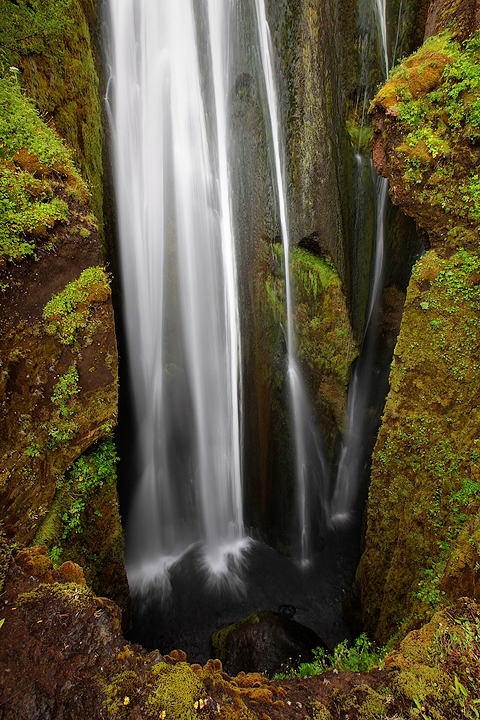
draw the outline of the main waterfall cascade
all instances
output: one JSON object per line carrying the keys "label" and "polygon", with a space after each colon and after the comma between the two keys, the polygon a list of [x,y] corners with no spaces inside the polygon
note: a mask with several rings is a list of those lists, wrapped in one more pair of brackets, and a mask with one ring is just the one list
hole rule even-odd
{"label": "main waterfall cascade", "polygon": [[[277,86],[278,60],[270,33],[264,0],[108,0],[110,77],[106,99],[111,121],[122,277],[122,291],[136,430],[135,486],[126,525],[126,565],[133,597],[137,640],[148,646],[180,646],[201,662],[208,657],[207,641],[198,628],[217,629],[260,608],[295,604],[299,621],[311,625],[331,646],[346,636],[340,606],[355,567],[355,553],[351,552],[352,529],[339,528],[336,521],[353,515],[362,463],[366,463],[364,436],[356,430],[364,421],[369,395],[383,273],[383,245],[387,182],[378,180],[376,238],[362,352],[353,372],[348,399],[348,427],[341,453],[333,498],[321,438],[296,351],[293,296],[290,278],[290,231],[287,166],[281,98]],[[275,356],[283,362],[285,406],[290,412],[289,427],[283,436],[290,446],[293,491],[289,503],[291,535],[285,556],[252,538],[244,512],[244,399],[250,390],[242,374],[249,330],[242,317],[240,298],[247,295],[245,275],[253,265],[245,241],[253,232],[257,236],[282,237],[285,310],[284,343]],[[357,177],[365,177],[368,160],[356,153]],[[379,19],[382,0],[369,0],[372,15]],[[265,214],[261,222],[244,218],[251,210]],[[256,127],[252,148],[244,149],[245,137]],[[321,539],[315,535],[320,516],[325,525]],[[248,162],[264,173],[257,180]],[[261,181],[261,192],[250,186]]]}
{"label": "main waterfall cascade", "polygon": [[[239,73],[235,61],[238,4],[209,0],[196,5],[189,0],[181,0],[173,5],[149,1],[111,0],[112,70],[110,89],[114,133],[115,169],[124,301],[138,439],[138,482],[127,526],[127,565],[131,586],[143,594],[151,585],[169,591],[169,569],[191,548],[201,549],[201,560],[213,579],[226,579],[236,587],[242,552],[250,543],[244,535],[241,470],[241,352],[237,283],[235,222],[232,209],[232,168],[229,101],[238,78],[252,77]],[[287,327],[285,331],[296,476],[296,537],[291,544],[299,560],[305,564],[311,554],[310,517],[312,494],[325,496],[326,465],[295,351],[292,292],[289,274],[289,238],[283,141],[275,82],[274,60],[263,0],[253,0],[252,9],[259,53],[257,76],[265,102],[265,132],[272,149],[272,173],[284,253]]]}
{"label": "main waterfall cascade", "polygon": [[[113,101],[116,191],[119,220],[124,302],[139,446],[139,479],[127,528],[127,564],[131,586],[168,583],[167,569],[193,544],[202,543],[203,559],[212,575],[223,575],[244,545],[241,475],[240,422],[239,332],[235,254],[228,162],[228,38],[231,26],[231,10],[220,0],[208,0],[200,12],[190,0],[163,3],[156,0],[111,0],[110,8],[113,43]],[[206,23],[202,36],[198,27]]]}

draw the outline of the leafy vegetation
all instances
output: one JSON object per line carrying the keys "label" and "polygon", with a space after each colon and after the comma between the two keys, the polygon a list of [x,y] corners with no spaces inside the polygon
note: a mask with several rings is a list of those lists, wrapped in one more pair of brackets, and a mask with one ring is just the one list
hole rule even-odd
{"label": "leafy vegetation", "polygon": [[[78,425],[75,417],[80,410],[76,397],[80,391],[78,371],[73,363],[64,374],[58,380],[54,388],[51,399],[56,408],[50,419],[49,423],[44,424],[44,429],[48,430],[47,448],[52,449],[71,440],[77,430]],[[31,450],[31,455],[37,455],[38,450],[36,444]]]}
{"label": "leafy vegetation", "polygon": [[457,42],[448,31],[427,40],[423,47],[391,72],[390,79],[373,100],[372,107],[381,106],[387,112],[387,133],[391,123],[395,123],[395,132],[401,134],[402,142],[396,149],[397,167],[402,170],[402,182],[413,198],[423,209],[416,212],[430,215],[436,224],[445,224],[454,245],[458,238],[458,225],[467,227],[478,246],[478,221],[480,217],[480,183],[477,168],[479,158],[477,147],[480,137],[480,32],[475,33],[463,43]]}
{"label": "leafy vegetation", "polygon": [[79,329],[83,328],[87,336],[94,334],[97,327],[89,325],[92,302],[103,302],[110,296],[109,279],[103,267],[96,266],[85,269],[78,278],[67,285],[62,291],[51,298],[46,305],[43,311],[43,318],[47,322],[46,332],[51,335],[56,335],[64,345],[71,345],[75,341],[75,336]]}
{"label": "leafy vegetation", "polygon": [[103,136],[99,95],[99,83],[94,61],[89,24],[94,19],[95,5],[91,0],[0,0],[0,61],[5,67],[16,66],[20,70],[17,74],[28,96],[33,99],[42,116],[47,118],[75,152],[75,160],[87,182],[92,195],[93,211],[99,219],[99,236],[103,240],[103,223],[102,148]]}
{"label": "leafy vegetation", "polygon": [[314,662],[300,663],[298,668],[290,669],[285,673],[277,674],[275,678],[298,677],[305,677],[319,675],[330,670],[360,672],[367,672],[374,667],[383,668],[385,653],[384,648],[377,648],[368,638],[363,632],[349,648],[347,640],[342,641],[334,650],[332,654],[328,654],[323,648],[315,648],[314,653]]}
{"label": "leafy vegetation", "polygon": [[9,0],[0,0],[0,46],[3,50],[5,55],[12,54],[25,55],[29,53],[39,53],[43,50],[45,41],[57,38],[66,23],[71,23],[70,11],[72,2],[68,0],[17,0],[13,2]]}
{"label": "leafy vegetation", "polygon": [[[55,539],[55,544],[50,547],[50,555],[54,563],[58,564],[69,558],[64,557],[64,542],[70,539],[72,535],[81,535],[84,531],[87,506],[91,503],[92,495],[98,492],[105,485],[116,485],[116,463],[118,459],[113,438],[109,437],[98,442],[92,451],[79,457],[71,466],[67,472],[57,484],[57,498],[54,503],[55,513],[55,531],[52,535],[52,540]],[[44,536],[43,540],[49,540]]]}
{"label": "leafy vegetation", "polygon": [[55,187],[61,177],[66,178],[71,192],[84,196],[85,187],[74,167],[70,153],[55,132],[42,121],[32,102],[23,95],[15,78],[11,76],[0,77],[0,263],[7,261],[20,261],[26,256],[35,252],[35,242],[40,237],[45,237],[46,227],[53,227],[56,222],[66,222],[69,217],[68,204],[54,195]]}

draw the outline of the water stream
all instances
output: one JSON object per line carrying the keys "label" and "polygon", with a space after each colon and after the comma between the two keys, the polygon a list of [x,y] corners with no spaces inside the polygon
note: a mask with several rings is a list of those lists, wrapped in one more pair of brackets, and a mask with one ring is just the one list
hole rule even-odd
{"label": "water stream", "polygon": [[[378,324],[383,285],[387,202],[388,198],[388,180],[377,176],[374,170],[372,160],[356,153],[356,185],[358,193],[365,177],[364,165],[368,163],[373,181],[375,212],[375,227],[371,266],[369,294],[366,311],[363,340],[359,355],[352,369],[347,398],[346,423],[347,427],[340,451],[337,472],[331,506],[331,519],[334,525],[351,521],[361,486],[368,468],[370,450],[368,439],[372,432],[372,414],[372,390],[375,379],[375,355],[378,337]],[[383,56],[385,79],[388,79],[389,67],[387,35],[386,0],[374,0],[373,12],[375,17],[379,42],[379,56]]]}
{"label": "water stream", "polygon": [[383,280],[386,212],[388,195],[388,180],[375,176],[372,161],[357,155],[356,160],[361,167],[364,162],[369,163],[376,187],[375,197],[376,215],[374,253],[372,260],[372,273],[364,336],[359,356],[353,368],[347,396],[347,428],[340,454],[334,492],[331,507],[331,517],[334,524],[351,520],[362,481],[368,466],[370,449],[366,440],[371,429],[370,407],[372,386],[375,381],[375,355],[378,333],[378,323]]}
{"label": "water stream", "polygon": [[301,565],[305,566],[310,563],[312,552],[312,524],[311,509],[316,506],[314,499],[325,502],[327,493],[326,487],[328,476],[328,471],[322,444],[315,424],[312,419],[314,414],[306,389],[302,371],[297,358],[293,317],[293,307],[292,286],[290,274],[290,234],[287,210],[287,198],[284,161],[282,156],[283,138],[282,128],[279,119],[279,109],[273,65],[273,54],[269,28],[266,17],[264,0],[255,0],[259,37],[259,44],[266,90],[271,129],[283,251],[287,325],[286,330],[288,387],[289,387],[294,444],[297,530],[296,555]]}
{"label": "water stream", "polygon": [[229,139],[226,100],[228,93],[228,38],[232,5],[218,0],[206,0],[201,9],[188,0],[167,3],[156,0],[110,0],[113,72],[110,90],[113,120],[116,186],[124,302],[137,427],[139,431],[138,481],[127,527],[127,563],[130,585],[144,589],[151,584],[168,589],[168,569],[193,546],[201,544],[203,561],[214,576],[235,573],[236,560],[245,544],[242,507],[238,299],[228,159]]}

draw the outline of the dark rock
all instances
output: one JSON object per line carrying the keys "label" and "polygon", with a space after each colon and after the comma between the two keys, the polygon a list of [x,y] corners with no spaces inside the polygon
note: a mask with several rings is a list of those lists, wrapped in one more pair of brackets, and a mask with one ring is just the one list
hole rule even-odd
{"label": "dark rock", "polygon": [[318,256],[323,257],[329,254],[328,250],[321,241],[319,233],[315,231],[309,235],[302,238],[298,243],[299,247]]}
{"label": "dark rock", "polygon": [[[313,661],[313,649],[318,647],[327,648],[315,632],[303,625],[282,614],[271,611],[263,611],[252,614],[247,618],[212,635],[212,651],[222,660],[225,671],[230,675],[236,675],[240,672],[264,672],[270,676],[289,667],[295,667],[298,663]],[[294,610],[293,606],[285,606]]]}
{"label": "dark rock", "polygon": [[279,613],[285,617],[290,619],[294,619],[293,618],[296,613],[296,608],[292,605],[281,605],[279,608]]}

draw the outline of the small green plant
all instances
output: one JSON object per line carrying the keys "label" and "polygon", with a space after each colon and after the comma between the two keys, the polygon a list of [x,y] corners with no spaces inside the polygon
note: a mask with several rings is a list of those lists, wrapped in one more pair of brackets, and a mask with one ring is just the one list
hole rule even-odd
{"label": "small green plant", "polygon": [[71,414],[70,405],[70,400],[80,392],[78,371],[75,365],[71,365],[65,374],[60,377],[54,388],[53,393],[51,398],[52,402],[58,406],[61,416],[67,417]]}
{"label": "small green plant", "polygon": [[75,399],[81,389],[79,385],[79,376],[75,365],[73,363],[64,374],[58,380],[53,390],[51,399],[56,409],[51,418],[50,422],[41,426],[48,431],[47,447],[52,450],[65,442],[71,440],[77,429],[77,425],[75,417],[79,409]]}
{"label": "small green plant", "polygon": [[348,641],[344,640],[336,647],[331,655],[323,648],[314,649],[314,661],[300,664],[297,669],[291,669],[285,674],[281,674],[274,676],[278,678],[296,676],[303,677],[321,674],[329,670],[359,672],[367,672],[374,667],[382,668],[386,649],[376,647],[368,638],[366,634],[362,633],[351,647],[348,647]]}
{"label": "small green plant", "polygon": [[[85,514],[92,496],[96,493],[105,485],[116,485],[116,465],[118,458],[113,438],[109,437],[98,442],[89,453],[82,455],[74,462],[61,480],[57,483],[57,493],[60,499],[59,504],[60,510],[57,521],[60,525],[55,532],[55,543],[49,551],[50,556],[55,565],[60,564],[64,551],[64,544],[75,535],[82,535],[84,530]],[[101,517],[101,513],[97,509],[92,513],[96,517]]]}
{"label": "small green plant", "polygon": [[77,331],[83,328],[87,334],[95,331],[95,327],[88,327],[93,303],[98,302],[104,302],[110,295],[109,280],[103,267],[96,266],[85,269],[78,278],[70,283],[59,293],[53,296],[47,303],[43,311],[43,318],[47,322],[46,332],[51,335],[56,335],[64,345],[73,345]]}

